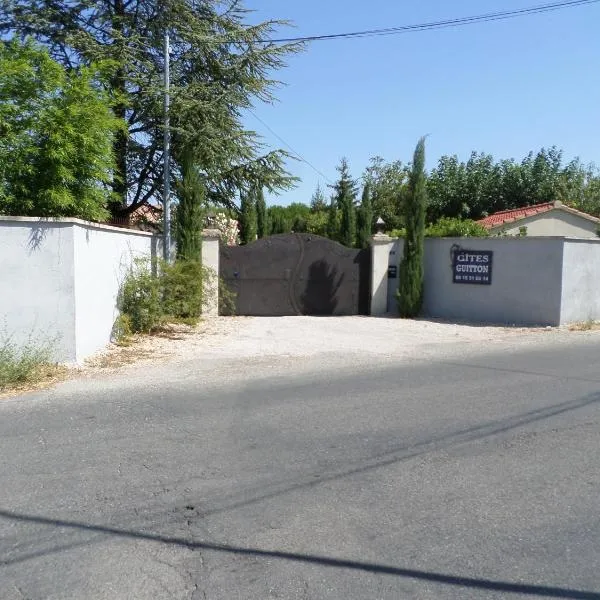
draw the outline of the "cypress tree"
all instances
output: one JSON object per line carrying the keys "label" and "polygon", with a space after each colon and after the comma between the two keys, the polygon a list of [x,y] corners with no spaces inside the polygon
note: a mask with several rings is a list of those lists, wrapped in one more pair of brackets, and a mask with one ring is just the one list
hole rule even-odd
{"label": "cypress tree", "polygon": [[359,248],[367,248],[369,245],[372,232],[373,217],[373,213],[371,193],[371,188],[368,182],[363,189],[361,204],[358,214],[358,223],[357,242]]}
{"label": "cypress tree", "polygon": [[337,206],[336,202],[335,197],[332,197],[328,211],[328,215],[327,226],[326,230],[328,238],[334,241],[338,241],[339,237],[338,217],[337,210]]}
{"label": "cypress tree", "polygon": [[263,189],[262,187],[258,187],[256,191],[256,205],[257,227],[257,232],[258,238],[262,238],[268,235],[267,211],[266,206]]}
{"label": "cypress tree", "polygon": [[240,209],[241,213],[240,224],[240,235],[242,244],[249,244],[256,240],[257,230],[257,224],[256,201],[253,194],[242,192],[241,197],[241,204]]}
{"label": "cypress tree", "polygon": [[404,207],[404,213],[406,233],[403,258],[400,267],[400,283],[398,293],[398,301],[400,316],[404,318],[412,318],[418,315],[421,309],[423,300],[423,275],[425,216],[427,197],[425,167],[425,137],[419,140],[415,150],[409,181],[408,193]]}
{"label": "cypress tree", "polygon": [[339,181],[334,185],[335,195],[334,195],[337,206],[341,211],[341,225],[339,235],[339,241],[343,244],[349,247],[353,247],[356,242],[356,210],[354,205],[356,194],[356,186],[350,175],[347,160],[343,157],[337,169],[340,174]]}
{"label": "cypress tree", "polygon": [[202,231],[206,197],[206,191],[204,182],[191,156],[187,154],[182,161],[182,178],[178,186],[178,202],[175,212],[175,229],[176,255],[178,260],[191,261],[201,261]]}

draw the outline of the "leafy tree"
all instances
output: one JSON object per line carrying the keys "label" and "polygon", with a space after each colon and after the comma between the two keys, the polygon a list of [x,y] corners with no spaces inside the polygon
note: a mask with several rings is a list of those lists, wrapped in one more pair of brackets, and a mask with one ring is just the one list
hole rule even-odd
{"label": "leafy tree", "polygon": [[240,222],[241,236],[241,244],[248,244],[256,240],[257,230],[257,224],[256,201],[253,195],[242,193],[240,210],[241,214]]}
{"label": "leafy tree", "polygon": [[367,183],[364,187],[362,195],[361,205],[358,211],[358,221],[357,244],[359,248],[368,248],[370,241],[372,232],[373,218],[373,213],[371,195],[370,184]]}
{"label": "leafy tree", "polygon": [[400,281],[398,293],[399,314],[405,318],[412,318],[418,315],[421,309],[423,300],[423,271],[424,249],[425,216],[427,201],[427,196],[425,166],[425,138],[421,138],[416,147],[409,180],[409,188],[405,204],[405,210],[406,236],[404,246],[404,253],[400,268]]}
{"label": "leafy tree", "polygon": [[339,241],[343,244],[349,247],[353,247],[356,242],[356,215],[355,202],[357,190],[356,184],[350,175],[348,163],[346,159],[342,158],[340,164],[337,168],[339,175],[338,181],[332,186],[334,190],[334,198],[336,206],[341,212],[341,224],[339,232]]}
{"label": "leafy tree", "polygon": [[314,192],[310,203],[311,211],[314,212],[326,211],[328,207],[327,204],[324,192],[321,188],[320,184],[317,184],[317,187]]}
{"label": "leafy tree", "polygon": [[258,238],[262,238],[268,235],[267,209],[264,194],[262,187],[258,187],[255,192],[256,198],[257,229]]}
{"label": "leafy tree", "polygon": [[473,152],[467,162],[460,162],[456,156],[443,156],[430,174],[428,180],[428,192],[429,198],[428,221],[436,221],[442,217],[465,219],[477,219],[497,211],[559,200],[568,205],[574,206],[593,214],[600,214],[599,177],[598,171],[592,166],[585,166],[577,159],[565,164],[562,151],[553,146],[535,153],[531,152],[519,162],[512,159],[495,161],[491,155]]}
{"label": "leafy tree", "polygon": [[408,177],[408,168],[400,161],[394,161],[387,164],[382,157],[373,157],[362,178],[364,183],[370,187],[373,213],[374,218],[382,217],[387,226],[393,229],[403,226],[403,201],[406,192]]}
{"label": "leafy tree", "polygon": [[23,44],[14,40],[0,42],[0,213],[17,215],[47,217],[76,217],[92,220],[104,220],[108,215],[105,208],[110,199],[110,193],[105,184],[111,181],[113,168],[112,143],[121,125],[111,111],[106,95],[92,83],[98,69],[93,66],[68,72],[48,55],[47,51],[28,41]]}
{"label": "leafy tree", "polygon": [[177,188],[178,196],[178,202],[175,212],[175,236],[178,260],[191,261],[201,261],[202,233],[205,212],[206,194],[203,179],[194,163],[192,156],[188,154],[182,162],[182,178]]}
{"label": "leafy tree", "polygon": [[321,210],[317,212],[311,212],[307,220],[307,232],[324,237],[327,237],[328,211],[326,210]]}
{"label": "leafy tree", "polygon": [[239,0],[93,0],[0,0],[0,36],[32,37],[47,46],[53,57],[67,68],[100,62],[104,63],[106,87],[113,101],[116,116],[126,121],[128,129],[119,133],[114,143],[116,166],[111,184],[122,209],[128,213],[150,199],[159,197],[162,190],[162,113],[163,33],[171,34],[171,121],[175,167],[179,165],[186,147],[197,148],[196,161],[206,180],[208,197],[212,202],[231,207],[239,190],[247,192],[254,181],[261,180],[268,190],[287,189],[295,181],[284,171],[285,151],[263,153],[257,135],[244,129],[241,113],[256,101],[271,101],[276,83],[271,73],[281,68],[289,55],[301,49],[301,45],[284,45],[265,42],[285,22],[275,21],[247,23],[248,11]]}

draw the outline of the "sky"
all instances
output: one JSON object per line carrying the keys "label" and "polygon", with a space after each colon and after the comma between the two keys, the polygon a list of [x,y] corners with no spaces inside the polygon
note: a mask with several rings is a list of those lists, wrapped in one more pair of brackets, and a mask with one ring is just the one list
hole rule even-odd
{"label": "sky", "polygon": [[[245,125],[260,134],[268,148],[287,148],[269,128],[315,168],[301,161],[288,161],[288,169],[301,180],[295,189],[267,198],[270,204],[308,203],[318,183],[324,188],[337,178],[336,166],[343,156],[347,157],[353,177],[360,177],[371,156],[410,162],[417,140],[427,134],[427,168],[433,168],[441,155],[454,154],[465,161],[473,150],[489,153],[495,157],[520,159],[530,151],[555,145],[563,149],[567,160],[577,156],[585,163],[600,163],[600,3],[509,20],[433,31],[363,39],[311,42],[303,53],[289,58],[288,67],[275,75],[285,84],[275,92],[278,100],[274,105],[258,104],[253,111],[268,127],[249,113]],[[295,27],[280,30],[283,37],[333,33],[406,25],[540,5],[543,0],[368,0],[246,0],[246,7],[255,10],[250,19],[291,19]]]}

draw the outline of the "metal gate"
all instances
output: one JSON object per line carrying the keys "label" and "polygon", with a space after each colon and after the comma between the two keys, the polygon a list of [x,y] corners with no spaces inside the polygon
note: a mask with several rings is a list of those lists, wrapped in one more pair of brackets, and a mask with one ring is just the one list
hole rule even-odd
{"label": "metal gate", "polygon": [[368,314],[369,309],[370,263],[370,250],[351,249],[325,238],[310,234],[280,234],[261,239],[248,245],[233,247],[222,247],[220,251],[220,275],[229,289],[236,295],[236,314],[260,316],[310,315],[343,315]]}

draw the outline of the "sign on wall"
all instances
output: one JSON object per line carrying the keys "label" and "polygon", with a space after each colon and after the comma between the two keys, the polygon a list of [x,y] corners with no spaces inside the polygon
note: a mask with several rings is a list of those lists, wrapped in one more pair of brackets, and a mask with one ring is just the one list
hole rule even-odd
{"label": "sign on wall", "polygon": [[454,252],[453,261],[453,283],[468,284],[491,285],[492,277],[493,251],[487,251],[458,249]]}

